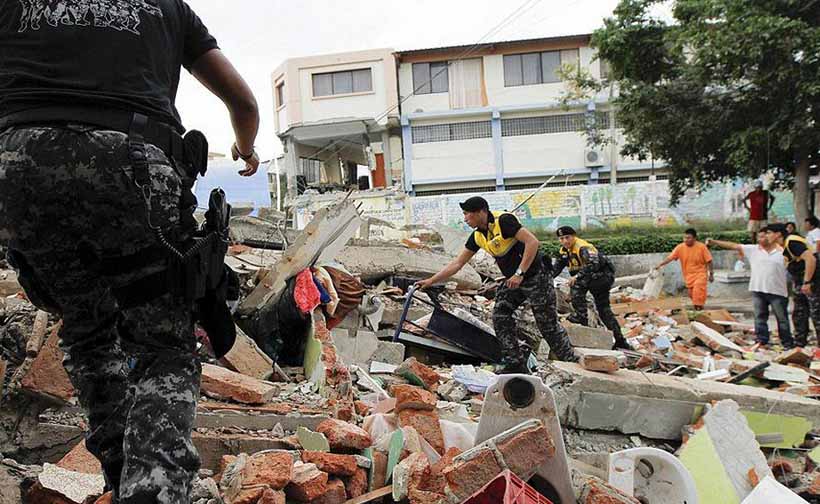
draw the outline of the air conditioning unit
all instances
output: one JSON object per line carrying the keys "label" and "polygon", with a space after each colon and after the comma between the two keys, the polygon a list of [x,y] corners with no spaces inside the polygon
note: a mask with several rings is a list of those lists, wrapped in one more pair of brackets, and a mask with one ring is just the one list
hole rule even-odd
{"label": "air conditioning unit", "polygon": [[585,167],[600,167],[606,164],[604,157],[603,151],[598,149],[587,149],[584,153],[584,161]]}

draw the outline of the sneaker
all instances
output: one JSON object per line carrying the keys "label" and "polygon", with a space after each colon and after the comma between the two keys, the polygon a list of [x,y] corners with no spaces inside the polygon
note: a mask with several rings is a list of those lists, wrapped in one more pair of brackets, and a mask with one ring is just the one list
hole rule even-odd
{"label": "sneaker", "polygon": [[629,344],[625,339],[619,339],[621,340],[616,340],[612,348],[614,350],[632,350],[632,348]]}

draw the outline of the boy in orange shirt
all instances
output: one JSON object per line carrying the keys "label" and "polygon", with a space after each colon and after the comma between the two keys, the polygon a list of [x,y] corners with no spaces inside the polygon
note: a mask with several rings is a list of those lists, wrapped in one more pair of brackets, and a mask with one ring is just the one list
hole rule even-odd
{"label": "boy in orange shirt", "polygon": [[712,254],[702,242],[697,241],[697,230],[689,228],[685,231],[684,242],[675,247],[671,254],[654,269],[659,269],[671,262],[676,260],[680,261],[684,280],[695,310],[702,310],[705,304],[707,296],[707,283],[714,281]]}

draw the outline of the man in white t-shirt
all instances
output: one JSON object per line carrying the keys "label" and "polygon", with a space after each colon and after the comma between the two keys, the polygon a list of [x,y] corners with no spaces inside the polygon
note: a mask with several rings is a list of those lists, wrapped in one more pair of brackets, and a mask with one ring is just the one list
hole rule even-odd
{"label": "man in white t-shirt", "polygon": [[812,252],[820,252],[820,219],[814,216],[806,217],[804,224],[804,228],[806,232],[806,240],[811,248]]}
{"label": "man in white t-shirt", "polygon": [[787,274],[781,246],[768,243],[766,232],[767,228],[763,227],[757,234],[757,245],[744,245],[726,241],[706,239],[706,246],[714,245],[720,248],[734,250],[741,252],[749,262],[751,271],[749,289],[752,293],[755,316],[755,331],[757,343],[768,345],[769,339],[769,330],[768,323],[770,307],[777,321],[778,332],[781,343],[785,348],[792,348],[794,344],[791,333],[788,315],[788,299]]}

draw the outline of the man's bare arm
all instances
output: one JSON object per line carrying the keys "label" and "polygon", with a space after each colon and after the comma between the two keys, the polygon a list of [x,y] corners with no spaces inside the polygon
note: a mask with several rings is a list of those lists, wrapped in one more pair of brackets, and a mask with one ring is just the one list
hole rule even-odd
{"label": "man's bare arm", "polygon": [[731,250],[742,251],[742,245],[733,242],[711,239],[706,239],[706,246],[714,245],[720,248],[725,249]]}
{"label": "man's bare arm", "polygon": [[[251,176],[258,170],[259,159],[254,150],[254,143],[257,135],[259,124],[259,112],[256,100],[250,88],[235,68],[219,49],[213,49],[200,57],[193,63],[191,70],[194,77],[214,94],[223,101],[229,111],[236,139],[235,145],[237,150],[244,155],[253,154],[250,159],[245,160],[246,169],[239,173],[244,176]],[[234,160],[238,156],[234,152]]]}
{"label": "man's bare arm", "polygon": [[528,271],[536,257],[540,243],[533,233],[523,227],[518,230],[515,236],[516,239],[524,244],[525,248],[519,268],[523,271]]}
{"label": "man's bare arm", "polygon": [[804,252],[800,257],[804,261],[805,265],[804,276],[803,281],[804,285],[806,284],[810,284],[814,276],[816,268],[816,260],[813,252],[809,249]]}

